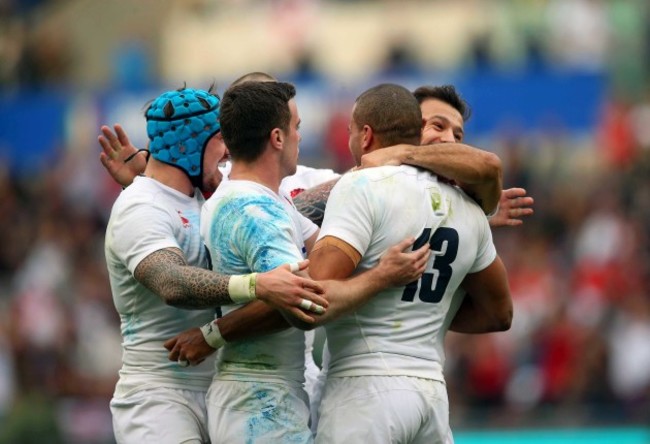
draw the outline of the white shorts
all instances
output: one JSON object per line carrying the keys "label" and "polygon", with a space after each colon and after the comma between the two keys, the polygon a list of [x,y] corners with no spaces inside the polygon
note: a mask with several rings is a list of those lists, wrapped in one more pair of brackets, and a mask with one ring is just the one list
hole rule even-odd
{"label": "white shorts", "polygon": [[316,437],[316,443],[400,443],[425,444],[453,444],[453,439],[449,425],[449,407],[445,384],[439,381],[403,376],[363,376],[359,377],[329,377],[325,385],[320,410],[320,417]]}
{"label": "white shorts", "polygon": [[212,443],[269,443],[273,444],[287,442],[299,444],[314,442],[309,426],[308,396],[302,387],[292,387],[278,383],[213,380],[207,394],[208,428]]}
{"label": "white shorts", "polygon": [[188,443],[194,444],[209,443],[205,402],[205,392],[170,388],[157,388],[138,391],[124,398],[113,398],[110,403],[113,420],[113,426],[116,442],[120,444],[143,443],[167,443],[171,444]]}

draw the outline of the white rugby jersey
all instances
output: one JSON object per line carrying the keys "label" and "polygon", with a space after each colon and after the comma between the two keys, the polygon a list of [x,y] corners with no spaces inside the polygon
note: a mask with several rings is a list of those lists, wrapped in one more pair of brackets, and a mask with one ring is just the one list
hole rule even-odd
{"label": "white rugby jersey", "polygon": [[295,174],[284,178],[281,183],[280,188],[291,195],[292,199],[294,197],[303,191],[329,181],[340,177],[340,174],[337,173],[330,169],[318,169],[300,165],[298,165]]}
{"label": "white rugby jersey", "polygon": [[444,358],[443,340],[450,323],[461,302],[462,294],[453,296],[466,274],[480,271],[492,263],[496,255],[487,219],[479,206],[459,189],[439,182],[434,174],[409,166],[383,166],[345,174],[331,192],[319,238],[333,236],[342,239],[361,253],[362,257],[355,274],[374,267],[388,248],[411,236],[417,239],[414,250],[428,242],[433,252],[422,278],[405,287],[390,288],[378,294],[361,308],[326,325],[327,341],[330,353],[329,376],[398,375],[444,380],[442,373]]}
{"label": "white rugby jersey", "polygon": [[[339,174],[330,169],[313,168],[298,164],[296,173],[283,179],[280,185],[280,190],[294,198],[303,191],[329,181],[341,177]],[[305,331],[305,388],[310,396],[312,396],[313,387],[320,371],[314,360],[313,353],[315,337],[315,330]],[[221,168],[224,181],[227,181],[232,166],[231,162],[225,162]]]}
{"label": "white rugby jersey", "polygon": [[[301,192],[308,189],[329,181],[340,177],[341,175],[330,169],[316,168],[309,167],[302,165],[298,165],[296,173],[283,179],[280,185],[280,189],[287,193],[293,198]],[[220,167],[224,180],[227,180],[232,166],[231,162],[226,162]]]}
{"label": "white rugby jersey", "polygon": [[[289,196],[281,190],[279,195],[259,183],[240,180],[224,181],[204,205],[201,220],[201,233],[211,255],[213,268],[227,274],[240,274],[252,272],[266,272],[283,264],[303,260],[306,255],[304,241],[315,233],[318,227],[298,212]],[[293,327],[284,331],[248,340],[228,343],[223,347],[216,361],[216,379],[247,381],[269,381],[303,385],[304,380],[304,365],[305,337],[303,332]],[[221,308],[225,314],[239,307],[235,305]]]}
{"label": "white rugby jersey", "polygon": [[122,192],[113,206],[105,237],[105,252],[114,304],[121,320],[123,363],[115,392],[116,396],[123,396],[134,391],[161,386],[201,390],[206,390],[211,380],[213,371],[212,357],[199,366],[183,368],[168,359],[168,352],[162,343],[185,330],[202,325],[214,319],[214,310],[184,310],[169,306],[157,295],[148,290],[133,277],[134,270],[143,259],[155,251],[166,248],[179,248],[183,253],[189,265],[207,268],[207,253],[200,236],[199,225],[200,213],[203,199],[198,189],[193,198],[152,179],[140,176],[135,178],[133,184]]}

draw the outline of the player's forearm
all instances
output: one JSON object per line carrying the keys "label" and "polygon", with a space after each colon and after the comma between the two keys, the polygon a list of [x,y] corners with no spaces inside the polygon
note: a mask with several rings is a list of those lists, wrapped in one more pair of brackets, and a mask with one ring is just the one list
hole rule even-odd
{"label": "player's forearm", "polygon": [[183,267],[172,267],[167,275],[167,282],[161,290],[161,295],[167,304],[178,308],[189,309],[201,309],[212,308],[223,305],[232,305],[234,302],[229,294],[229,283],[231,276],[221,274],[208,270],[204,270],[194,267],[187,266]]}
{"label": "player's forearm", "polygon": [[281,313],[261,301],[254,301],[236,310],[230,312],[217,321],[221,334],[226,341],[229,342],[247,339],[284,330],[290,326]]}
{"label": "player's forearm", "polygon": [[459,309],[455,315],[450,326],[450,330],[463,333],[482,333],[504,331],[510,328],[513,316],[513,305],[509,289],[505,268],[499,256],[485,269],[477,273],[467,275],[463,282],[462,287],[467,292]]}
{"label": "player's forearm", "polygon": [[498,255],[489,266],[479,272],[466,275],[461,286],[467,292],[459,309],[451,323],[450,330],[463,333],[483,333],[509,330],[513,316],[513,304],[511,299],[506,270],[501,259]]}
{"label": "player's forearm", "polygon": [[283,330],[289,326],[279,313],[260,301],[254,301],[221,317],[199,328],[193,328],[185,331],[166,341],[164,347],[170,352],[169,359],[176,362],[181,356],[188,360],[192,365],[196,365],[227,343],[243,340]]}
{"label": "player's forearm", "polygon": [[166,304],[179,308],[190,309],[200,309],[213,308],[217,306],[233,304],[229,291],[230,276],[187,265],[179,249],[163,249],[149,255],[138,264],[134,273],[134,277],[147,288],[163,299]]}
{"label": "player's forearm", "polygon": [[329,304],[328,308],[325,314],[318,316],[315,323],[308,326],[311,328],[325,324],[339,317],[357,310],[378,293],[388,287],[388,282],[385,277],[376,267],[372,269],[346,280],[329,280],[321,282],[325,288],[328,296]]}
{"label": "player's forearm", "polygon": [[500,318],[481,310],[472,300],[470,295],[466,295],[458,311],[455,315],[448,330],[460,333],[476,334],[503,331],[509,329],[509,324],[504,323]]}
{"label": "player's forearm", "polygon": [[485,212],[490,213],[495,209],[500,199],[502,186],[502,164],[500,158],[495,154],[460,143],[441,143],[432,145],[418,146],[403,146],[400,157],[401,163],[417,166],[431,171],[448,179],[454,180],[469,194],[474,197]]}

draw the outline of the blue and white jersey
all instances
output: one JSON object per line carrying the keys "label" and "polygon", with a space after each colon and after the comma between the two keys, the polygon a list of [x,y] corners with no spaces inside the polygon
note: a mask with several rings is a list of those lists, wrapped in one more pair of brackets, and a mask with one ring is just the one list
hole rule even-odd
{"label": "blue and white jersey", "polygon": [[167,340],[188,329],[202,325],[214,319],[214,310],[184,310],[169,306],[157,295],[138,282],[132,274],[143,259],[156,251],[167,248],[180,248],[189,265],[207,268],[208,258],[199,232],[199,221],[203,198],[197,190],[193,198],[148,177],[136,177],[132,185],[122,192],[113,206],[105,237],[105,252],[114,304],[120,317],[122,338],[123,362],[115,394],[121,396],[151,387],[169,387],[185,389],[206,390],[211,380],[213,371],[212,358],[195,367],[183,368],[168,359],[168,353],[162,344]]}
{"label": "blue and white jersey", "polygon": [[[282,191],[278,194],[258,183],[240,180],[224,181],[204,205],[201,220],[201,233],[211,255],[213,269],[226,274],[243,274],[251,272],[266,272],[283,264],[303,260],[306,256],[305,241],[317,231],[318,227],[298,212],[289,196]],[[291,328],[284,331],[244,341],[228,343],[222,348],[216,363],[216,380],[267,381],[301,385],[304,381],[304,361],[305,341],[304,332]],[[222,307],[224,314],[236,309],[239,305]]]}
{"label": "blue and white jersey", "polygon": [[453,296],[466,274],[481,271],[492,263],[496,255],[488,222],[480,207],[459,189],[439,182],[434,174],[409,166],[386,166],[361,170],[344,175],[332,190],[319,237],[335,236],[353,247],[363,256],[354,273],[360,273],[375,266],[388,248],[411,236],[417,239],[414,249],[428,243],[433,251],[423,277],[405,287],[390,288],[381,292],[359,309],[326,325],[327,342],[330,353],[329,376],[412,376],[443,381],[444,338],[450,323],[462,300],[462,291]]}
{"label": "blue and white jersey", "polygon": [[[325,182],[340,178],[341,175],[330,169],[324,169],[308,167],[303,165],[298,165],[295,174],[284,178],[280,185],[281,192],[294,198],[303,191],[319,185]],[[313,390],[313,388],[320,371],[314,360],[313,354],[316,330],[305,331],[305,389],[311,398]],[[231,162],[226,162],[220,166],[223,177],[223,182],[227,181],[232,166]]]}

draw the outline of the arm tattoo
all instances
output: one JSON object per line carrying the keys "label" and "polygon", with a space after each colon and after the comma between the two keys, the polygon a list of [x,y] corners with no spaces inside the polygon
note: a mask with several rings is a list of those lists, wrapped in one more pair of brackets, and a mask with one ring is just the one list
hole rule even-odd
{"label": "arm tattoo", "polygon": [[220,305],[233,304],[228,292],[229,275],[224,275],[208,270],[188,265],[181,251],[176,248],[168,248],[154,252],[141,261],[135,269],[134,276],[140,283],[159,296],[169,305],[180,308],[191,309],[200,309],[213,308]]}
{"label": "arm tattoo", "polygon": [[299,212],[320,227],[322,224],[327,200],[332,189],[339,179],[337,178],[317,186],[304,191],[296,196],[293,200]]}

